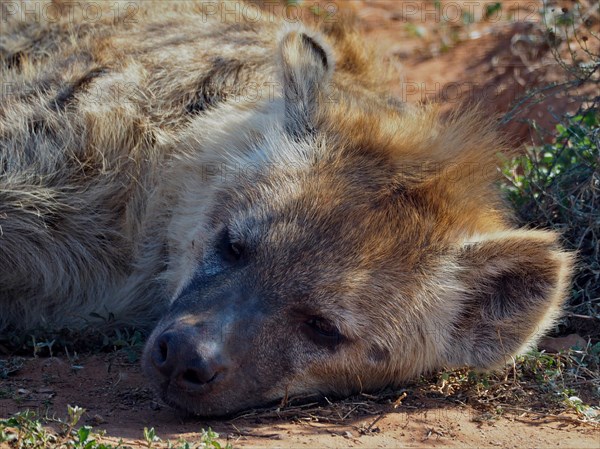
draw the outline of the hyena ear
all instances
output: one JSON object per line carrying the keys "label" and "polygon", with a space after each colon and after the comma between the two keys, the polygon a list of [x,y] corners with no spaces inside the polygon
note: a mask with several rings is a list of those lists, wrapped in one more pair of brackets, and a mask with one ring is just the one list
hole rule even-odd
{"label": "hyena ear", "polygon": [[283,90],[285,105],[285,127],[287,132],[294,137],[301,137],[314,132],[315,125],[314,120],[319,101],[323,98],[333,72],[334,62],[329,46],[317,35],[309,35],[306,31],[296,31],[287,32],[280,41],[279,52],[283,74]]}
{"label": "hyena ear", "polygon": [[461,298],[451,330],[448,363],[454,366],[467,365],[477,368],[491,368],[510,361],[510,357],[525,350],[547,331],[561,312],[561,307],[568,289],[573,263],[573,255],[560,250],[555,233],[540,231],[509,231],[485,236],[473,242],[464,243],[458,254],[459,281],[462,286]]}

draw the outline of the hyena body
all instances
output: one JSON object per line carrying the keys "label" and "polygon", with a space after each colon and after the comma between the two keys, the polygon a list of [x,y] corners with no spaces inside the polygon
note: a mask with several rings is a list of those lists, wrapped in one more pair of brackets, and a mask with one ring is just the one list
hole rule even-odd
{"label": "hyena body", "polygon": [[498,136],[476,112],[465,112],[441,123],[433,109],[407,109],[381,92],[384,74],[355,34],[336,22],[317,31],[291,25],[246,4],[182,1],[128,3],[118,12],[111,1],[90,20],[85,6],[55,2],[38,21],[25,12],[26,4],[2,4],[1,74],[5,90],[0,108],[0,330],[60,329],[107,325],[93,319],[101,315],[113,324],[149,325],[160,319],[147,343],[143,363],[145,372],[165,401],[201,414],[225,414],[290,395],[310,393],[343,394],[397,384],[423,372],[446,366],[468,365],[484,368],[497,365],[536,340],[553,322],[564,298],[571,263],[552,233],[512,229],[496,190],[496,153],[503,149]]}

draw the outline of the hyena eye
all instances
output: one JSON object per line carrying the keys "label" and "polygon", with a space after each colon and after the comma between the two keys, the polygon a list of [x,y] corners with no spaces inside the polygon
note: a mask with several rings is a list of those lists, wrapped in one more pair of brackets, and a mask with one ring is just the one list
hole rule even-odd
{"label": "hyena eye", "polygon": [[217,248],[222,258],[226,261],[231,263],[239,261],[243,254],[244,250],[243,244],[241,242],[233,240],[232,239],[228,228],[224,228],[221,232],[218,241]]}
{"label": "hyena eye", "polygon": [[318,317],[312,317],[305,322],[305,330],[307,335],[316,343],[323,346],[327,346],[333,348],[339,344],[342,341],[343,337],[336,326],[328,320]]}

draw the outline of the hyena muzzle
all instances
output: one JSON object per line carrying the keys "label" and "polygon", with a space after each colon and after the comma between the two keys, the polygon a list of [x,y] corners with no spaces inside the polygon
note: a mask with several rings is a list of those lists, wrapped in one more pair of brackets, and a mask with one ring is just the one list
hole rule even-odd
{"label": "hyena muzzle", "polygon": [[497,154],[506,148],[485,114],[467,108],[443,120],[433,107],[410,108],[386,94],[387,71],[340,16],[313,26],[291,24],[252,4],[193,0],[160,2],[2,2],[0,136],[0,332],[50,331],[122,325],[156,325],[145,347],[142,369],[164,401],[202,415],[222,415],[290,396],[309,394],[344,395],[398,384],[424,372],[451,366],[495,367],[529,346],[554,323],[566,295],[572,262],[553,232],[515,229],[497,191]]}

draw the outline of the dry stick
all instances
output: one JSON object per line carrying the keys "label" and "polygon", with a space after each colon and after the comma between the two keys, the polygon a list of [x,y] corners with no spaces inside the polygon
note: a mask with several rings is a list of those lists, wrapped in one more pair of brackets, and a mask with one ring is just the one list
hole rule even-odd
{"label": "dry stick", "polygon": [[565,316],[574,318],[592,320],[597,320],[598,318],[596,317],[583,315],[572,313],[566,313]]}
{"label": "dry stick", "polygon": [[[368,427],[367,428],[365,433],[370,432],[374,425],[384,417],[387,413],[388,412],[382,412],[372,421]],[[392,410],[394,410],[400,406],[403,399],[407,398],[407,394],[408,393],[404,392],[396,399],[392,405]]]}
{"label": "dry stick", "polygon": [[342,417],[342,421],[343,421],[349,416],[356,410],[359,408],[360,404],[358,405],[356,405],[348,412]]}
{"label": "dry stick", "polygon": [[288,385],[286,385],[285,390],[285,394],[280,404],[280,407],[285,407],[288,403]]}
{"label": "dry stick", "polygon": [[[527,414],[534,414],[540,417],[537,419],[544,418],[551,419],[559,421],[566,421],[571,422],[578,425],[583,424],[590,424],[594,426],[598,424],[590,421],[582,421],[576,418],[571,417],[567,416],[557,415],[550,415],[546,413],[542,412],[537,412],[531,409],[526,409],[503,404],[498,404],[502,407],[510,410],[521,411]],[[513,419],[518,419],[522,416],[518,416]]]}
{"label": "dry stick", "polygon": [[367,428],[365,432],[366,433],[370,432],[374,425],[385,416],[386,412],[383,412],[375,418]]}

